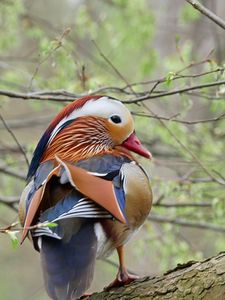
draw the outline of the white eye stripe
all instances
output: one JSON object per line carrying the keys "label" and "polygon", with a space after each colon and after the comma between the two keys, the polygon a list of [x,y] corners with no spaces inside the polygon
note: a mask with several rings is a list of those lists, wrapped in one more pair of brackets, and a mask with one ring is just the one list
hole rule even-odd
{"label": "white eye stripe", "polygon": [[[81,108],[73,110],[68,116],[63,118],[57,125],[52,132],[52,133],[49,139],[48,144],[51,143],[51,142],[60,131],[67,121],[68,122],[74,120],[79,117],[86,116],[95,116],[104,118],[108,119],[113,116],[116,115],[120,118],[121,118],[121,123],[117,123],[118,125],[121,124],[125,124],[130,121],[130,113],[128,109],[119,101],[106,97],[102,97],[96,100],[90,100],[84,104]],[[115,122],[111,121],[111,122],[116,124]]]}

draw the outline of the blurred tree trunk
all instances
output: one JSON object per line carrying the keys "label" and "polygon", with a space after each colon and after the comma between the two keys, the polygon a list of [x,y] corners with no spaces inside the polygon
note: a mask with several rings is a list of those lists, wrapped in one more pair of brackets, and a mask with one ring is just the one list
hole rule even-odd
{"label": "blurred tree trunk", "polygon": [[104,291],[100,293],[93,294],[89,299],[92,300],[106,299],[112,300],[121,299],[125,300],[130,299],[136,300],[141,299],[146,299],[162,300],[166,299],[177,300],[198,300],[202,299],[207,300],[225,300],[225,253],[222,253],[217,256],[206,260],[202,262],[189,262],[183,265],[179,265],[173,270],[169,271],[162,276],[152,277],[146,277],[125,287],[110,290],[109,292]]}

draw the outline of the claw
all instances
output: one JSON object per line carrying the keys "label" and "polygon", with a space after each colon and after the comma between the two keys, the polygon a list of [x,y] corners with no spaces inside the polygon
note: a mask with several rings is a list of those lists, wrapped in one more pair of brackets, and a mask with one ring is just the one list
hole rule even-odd
{"label": "claw", "polygon": [[117,287],[123,286],[128,284],[135,280],[139,279],[140,277],[134,274],[129,273],[125,267],[121,267],[123,268],[120,268],[117,274],[116,279],[105,288],[105,290],[108,290],[112,288]]}

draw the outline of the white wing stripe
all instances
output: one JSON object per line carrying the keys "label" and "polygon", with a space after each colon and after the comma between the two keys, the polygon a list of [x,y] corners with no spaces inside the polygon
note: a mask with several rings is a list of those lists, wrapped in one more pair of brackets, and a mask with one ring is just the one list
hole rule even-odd
{"label": "white wing stripe", "polygon": [[[74,214],[68,214],[60,216],[59,218],[54,220],[55,221],[61,220],[69,218],[78,217],[84,217],[84,214],[82,213],[78,213]],[[95,214],[97,215],[89,214],[85,213],[85,218],[111,218],[112,216],[108,214]]]}
{"label": "white wing stripe", "polygon": [[[107,211],[103,208],[98,205],[94,202],[93,201],[86,198],[83,198],[78,201],[76,205],[66,212],[63,213],[53,220],[50,221],[53,222],[59,221],[65,219],[78,217],[87,218],[112,218],[112,215]],[[40,227],[42,228],[37,228],[34,230],[32,232],[33,237],[43,236],[43,235],[51,237],[58,239],[62,239],[61,238],[58,234],[53,231],[55,230],[48,227]],[[49,221],[44,222],[48,224]]]}
{"label": "white wing stripe", "polygon": [[41,236],[43,235],[52,237],[57,239],[61,239],[61,238],[58,234],[54,233],[51,229],[46,227],[47,228],[38,228],[34,230],[32,230],[32,236],[35,237]]}

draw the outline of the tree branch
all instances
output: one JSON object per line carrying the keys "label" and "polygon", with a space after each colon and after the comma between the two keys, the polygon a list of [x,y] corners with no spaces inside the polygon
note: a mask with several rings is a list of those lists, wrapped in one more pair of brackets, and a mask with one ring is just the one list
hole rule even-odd
{"label": "tree branch", "polygon": [[[103,87],[105,88],[100,88],[93,91],[89,93],[81,94],[76,94],[64,91],[48,91],[44,92],[42,91],[38,92],[26,93],[16,92],[5,90],[0,90],[0,95],[9,97],[10,98],[17,98],[27,100],[45,100],[62,102],[66,102],[73,101],[77,98],[88,95],[93,95],[101,93],[113,92],[129,95],[136,95],[136,93],[128,93],[125,88],[107,87]],[[149,91],[143,92],[141,97],[136,97],[136,98],[123,101],[124,103],[129,104],[143,102],[150,99],[162,98],[168,96],[185,93],[190,91],[213,87],[220,86],[225,84],[225,79],[220,81],[211,82],[209,83],[196,85],[188,87],[175,89],[171,91],[162,92],[158,92],[154,94],[150,94]]]}
{"label": "tree branch", "polygon": [[68,101],[72,101],[79,97],[76,96],[72,97],[70,95],[70,97],[66,95],[62,92],[60,96],[54,96],[54,92],[53,95],[50,91],[47,95],[42,95],[42,92],[38,93],[39,92],[31,93],[26,93],[16,92],[5,90],[0,90],[0,95],[6,96],[10,98],[17,98],[27,100],[33,99],[34,100],[44,100],[59,101],[64,102]]}
{"label": "tree branch", "polygon": [[119,299],[128,300],[139,300],[143,299],[154,300],[177,299],[181,300],[198,299],[205,299],[213,300],[211,299],[223,300],[225,293],[225,253],[222,253],[217,256],[205,260],[201,262],[197,262],[191,261],[184,264],[179,264],[175,269],[171,270],[160,276],[146,277],[136,281],[124,287],[111,289],[111,290],[93,294],[87,299],[94,300],[115,300]]}
{"label": "tree branch", "polygon": [[147,100],[152,99],[160,98],[177,94],[181,94],[186,92],[211,87],[223,85],[225,84],[225,80],[221,80],[223,81],[217,81],[204,84],[197,85],[184,88],[177,89],[170,91],[154,94],[152,95],[148,93],[145,95],[135,99],[131,99],[127,101],[123,101],[128,104],[134,103],[137,103],[142,102]]}
{"label": "tree branch", "polygon": [[225,30],[225,21],[223,20],[211,11],[204,6],[197,0],[184,0],[190,4],[197,10],[202,14],[204,15],[215,23],[223,29]]}

